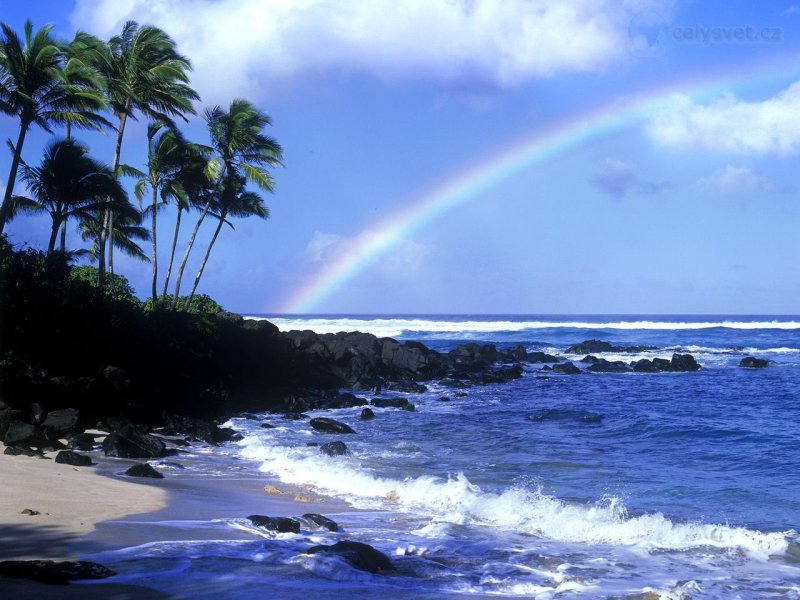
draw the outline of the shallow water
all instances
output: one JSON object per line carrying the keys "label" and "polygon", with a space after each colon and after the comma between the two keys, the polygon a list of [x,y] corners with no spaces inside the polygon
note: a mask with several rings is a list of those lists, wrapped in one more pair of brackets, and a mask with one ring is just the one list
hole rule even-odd
{"label": "shallow water", "polygon": [[[232,476],[261,477],[300,487],[311,497],[326,496],[344,500],[357,510],[329,514],[346,529],[340,534],[303,529],[300,534],[266,535],[240,518],[164,523],[172,531],[165,541],[100,554],[94,558],[121,571],[124,579],[187,597],[210,597],[229,590],[243,597],[258,597],[265,585],[277,585],[288,598],[316,589],[328,597],[420,596],[424,595],[604,598],[653,591],[665,598],[800,598],[800,453],[797,448],[800,413],[800,317],[614,317],[480,317],[271,319],[282,328],[314,328],[325,331],[359,330],[417,340],[444,351],[465,340],[524,345],[528,349],[562,354],[569,345],[594,337],[622,345],[655,346],[659,349],[636,354],[598,355],[609,360],[668,357],[674,352],[691,352],[704,369],[694,373],[548,375],[538,365],[526,366],[524,378],[505,384],[455,390],[432,385],[425,394],[407,395],[417,410],[375,409],[375,420],[359,421],[360,408],[319,412],[351,424],[359,434],[339,437],[314,431],[306,423],[263,414],[276,428],[262,429],[259,421],[238,418],[229,423],[247,436],[242,442],[185,459],[180,478],[217,472],[221,485]],[[367,542],[393,557],[398,573],[375,575],[360,572],[334,558],[303,553],[309,546],[347,538]],[[346,441],[350,455],[333,458],[321,455],[316,444],[336,439]],[[775,361],[768,369],[748,370],[736,366],[748,354]]]}

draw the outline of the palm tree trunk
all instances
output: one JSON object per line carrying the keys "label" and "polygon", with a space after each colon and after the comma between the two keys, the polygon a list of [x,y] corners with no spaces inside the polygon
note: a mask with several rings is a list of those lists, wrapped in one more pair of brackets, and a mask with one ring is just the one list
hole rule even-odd
{"label": "palm tree trunk", "polygon": [[176,220],[175,229],[169,262],[164,283],[162,295],[165,298],[167,294],[168,285],[171,275],[171,271],[173,263],[177,244],[182,214],[182,209],[179,205]]}
{"label": "palm tree trunk", "polygon": [[156,309],[158,300],[157,293],[157,243],[156,239],[157,217],[157,185],[151,185],[152,189],[152,252],[152,299],[153,301],[152,310]]}
{"label": "palm tree trunk", "polygon": [[60,248],[61,252],[65,252],[66,242],[67,224],[68,218],[65,218],[61,226],[60,244]]}
{"label": "palm tree trunk", "polygon": [[[106,215],[105,223],[101,233],[101,258],[104,258],[105,252],[105,244],[108,243],[108,266],[111,277],[110,282],[112,293],[114,289],[113,266],[113,243],[114,215],[112,210],[108,209]],[[120,163],[121,149],[125,126],[127,119],[127,115],[128,103],[126,103],[125,109],[120,115],[119,120],[118,131],[112,165],[112,172],[115,177]],[[103,259],[100,262],[100,271],[101,279],[104,274],[105,265]]]}
{"label": "palm tree trunk", "polygon": [[21,120],[17,143],[15,147],[9,176],[7,182],[3,202],[0,208],[0,234],[2,234],[6,223],[8,219],[11,206],[11,199],[21,158],[21,153],[27,131],[30,124]]}
{"label": "palm tree trunk", "polygon": [[190,253],[201,225],[211,206],[211,201],[207,202],[195,227],[186,249],[176,277],[176,284],[172,304],[172,309],[175,310],[177,306],[182,278]]}
{"label": "palm tree trunk", "polygon": [[219,222],[212,238],[210,242],[200,268],[196,276],[193,287],[183,306],[184,312],[188,311],[192,299],[195,293],[214,244],[219,234],[226,217],[227,211],[223,211],[219,216]]}
{"label": "palm tree trunk", "polygon": [[55,248],[56,241],[61,223],[59,218],[55,215],[51,215],[52,219],[52,223],[51,234],[48,245],[47,252],[48,255],[52,254]]}

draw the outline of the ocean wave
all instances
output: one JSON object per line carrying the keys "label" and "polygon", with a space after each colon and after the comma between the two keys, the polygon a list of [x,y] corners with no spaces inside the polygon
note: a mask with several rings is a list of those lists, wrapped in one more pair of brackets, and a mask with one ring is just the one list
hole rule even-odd
{"label": "ocean wave", "polygon": [[592,505],[568,503],[535,489],[512,487],[500,493],[484,491],[461,473],[448,478],[427,475],[400,480],[382,477],[361,468],[356,457],[334,459],[310,453],[307,449],[267,445],[255,436],[247,436],[240,444],[243,457],[262,462],[261,469],[290,484],[311,484],[321,492],[345,498],[358,508],[397,510],[452,523],[493,527],[509,531],[522,532],[560,542],[620,545],[638,548],[645,551],[662,550],[678,551],[701,547],[724,549],[738,549],[755,559],[766,560],[769,556],[785,553],[788,547],[787,537],[791,532],[765,533],[741,527],[701,523],[675,523],[660,513],[630,516],[619,498],[608,497]]}
{"label": "ocean wave", "polygon": [[[445,334],[468,334],[502,332],[516,332],[545,329],[620,330],[696,330],[718,328],[745,330],[769,329],[792,330],[800,329],[800,320],[768,320],[748,321],[742,320],[696,321],[618,320],[597,322],[578,320],[445,320],[418,318],[393,318],[389,319],[347,318],[269,317],[270,321],[283,331],[309,329],[319,333],[335,333],[345,331],[360,331],[382,337],[396,337],[413,332]],[[247,316],[255,319],[264,318],[259,316]]]}

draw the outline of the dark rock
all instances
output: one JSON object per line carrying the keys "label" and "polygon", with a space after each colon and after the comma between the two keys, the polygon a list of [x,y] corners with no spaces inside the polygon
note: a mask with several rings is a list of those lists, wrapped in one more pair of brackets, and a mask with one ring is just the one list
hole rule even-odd
{"label": "dark rock", "polygon": [[62,450],[56,455],[55,460],[56,463],[66,464],[74,466],[91,466],[92,462],[91,457],[79,454],[75,452],[67,450]]}
{"label": "dark rock", "polygon": [[670,365],[672,371],[698,371],[701,367],[691,354],[680,354],[674,353]]}
{"label": "dark rock", "polygon": [[309,419],[308,415],[303,413],[298,413],[291,412],[283,414],[283,418],[286,420],[300,420]]}
{"label": "dark rock", "polygon": [[647,359],[641,359],[632,363],[633,370],[636,372],[645,372],[650,373],[658,371],[658,367],[651,361]]}
{"label": "dark rock", "polygon": [[406,393],[422,393],[426,392],[428,388],[424,385],[413,381],[403,380],[402,381],[390,382],[386,386],[387,390]]}
{"label": "dark rock", "polygon": [[593,355],[585,355],[580,361],[580,362],[593,364],[597,363],[601,360],[600,359]]}
{"label": "dark rock", "polygon": [[243,326],[245,322],[243,317],[239,314],[228,311],[221,311],[215,315],[215,318],[220,321],[227,322],[233,325]]}
{"label": "dark rock", "polygon": [[4,455],[19,456],[25,456],[34,457],[45,458],[42,451],[37,451],[30,448],[19,446],[7,446],[4,451]]}
{"label": "dark rock", "polygon": [[63,585],[71,581],[87,579],[101,579],[117,575],[115,572],[97,563],[86,561],[72,561],[56,562],[48,560],[12,560],[0,562],[0,576],[9,578],[26,579],[53,585]]}
{"label": "dark rock", "polygon": [[375,416],[374,412],[373,412],[370,408],[367,407],[363,408],[360,415],[360,419],[362,420],[366,420],[373,419]]}
{"label": "dark rock", "polygon": [[42,425],[46,430],[61,434],[74,430],[77,425],[79,417],[79,413],[78,409],[68,408],[59,410],[52,411],[47,414]]}
{"label": "dark rock", "polygon": [[347,434],[355,434],[356,432],[349,426],[343,423],[327,417],[319,417],[310,419],[310,424],[315,430],[328,433]]}
{"label": "dark rock", "polygon": [[568,354],[590,354],[608,352],[614,352],[619,351],[619,348],[607,342],[599,340],[586,340],[570,347],[565,352]]}
{"label": "dark rock", "polygon": [[523,366],[520,364],[516,364],[509,367],[499,368],[495,368],[482,374],[479,381],[484,384],[493,384],[504,383],[522,377],[523,373]]}
{"label": "dark rock", "polygon": [[132,423],[127,417],[111,416],[97,424],[97,429],[108,432],[113,432],[122,429]]}
{"label": "dark rock", "polygon": [[360,406],[364,406],[368,403],[365,399],[356,397],[355,395],[348,393],[343,393],[335,395],[331,398],[324,399],[319,402],[319,408],[330,409],[350,408]]}
{"label": "dark rock", "polygon": [[260,515],[252,515],[247,517],[252,522],[254,526],[280,533],[300,533],[300,522],[294,519],[286,517],[271,517]]}
{"label": "dark rock", "polygon": [[564,374],[580,374],[581,372],[580,368],[576,367],[572,362],[567,361],[567,362],[554,365],[551,370],[554,372]]}
{"label": "dark rock", "polygon": [[94,449],[95,445],[95,437],[91,434],[83,433],[73,435],[69,440],[68,445],[69,449],[84,451],[90,451]]}
{"label": "dark rock", "polygon": [[438,401],[443,402],[449,402],[450,400],[450,398],[446,396],[443,396],[438,398]]}
{"label": "dark rock", "polygon": [[316,525],[321,528],[327,529],[330,531],[335,532],[339,531],[339,527],[337,523],[329,518],[316,513],[307,513],[302,516],[302,518]]}
{"label": "dark rock", "polygon": [[517,345],[512,347],[502,349],[498,353],[498,359],[507,362],[526,362],[528,355],[526,350],[522,345]]}
{"label": "dark rock", "polygon": [[165,476],[147,463],[142,463],[133,465],[125,471],[125,475],[133,477],[139,477],[161,479]]}
{"label": "dark rock", "polygon": [[413,410],[413,404],[405,398],[374,398],[369,402],[374,406],[380,408],[398,408],[406,410]]}
{"label": "dark rock", "polygon": [[463,381],[454,378],[446,377],[438,381],[439,385],[447,387],[456,388],[464,388],[467,384]]}
{"label": "dark rock", "polygon": [[279,328],[269,321],[262,319],[245,319],[242,327],[246,330],[255,331],[271,336],[277,336],[280,332]]}
{"label": "dark rock", "polygon": [[23,415],[22,411],[6,408],[1,410],[0,411],[0,439],[4,439],[10,423],[16,420],[23,421]]}
{"label": "dark rock", "polygon": [[555,363],[562,359],[556,356],[537,351],[537,352],[528,353],[525,361],[529,363]]}
{"label": "dark rock", "polygon": [[43,430],[37,426],[18,420],[12,420],[9,424],[4,439],[5,446],[41,446],[47,443]]}
{"label": "dark rock", "polygon": [[112,389],[117,392],[125,392],[131,387],[131,379],[127,371],[119,367],[109,365],[101,369],[99,375],[108,385]]}
{"label": "dark rock", "polygon": [[261,424],[260,425],[261,428],[269,429],[274,428],[274,425],[271,424],[267,422],[265,422]]}
{"label": "dark rock", "polygon": [[165,456],[166,446],[162,440],[154,436],[144,433],[133,425],[128,425],[109,434],[102,443],[102,448],[106,456],[113,456],[123,458],[157,458]]}
{"label": "dark rock", "polygon": [[30,422],[37,425],[41,425],[45,415],[45,411],[39,403],[34,402],[30,406]]}
{"label": "dark rock", "polygon": [[653,365],[657,371],[671,371],[671,365],[669,360],[661,358],[655,358],[651,361]]}
{"label": "dark rock", "polygon": [[589,366],[586,370],[593,372],[614,373],[627,372],[631,371],[631,367],[622,361],[608,361],[604,359],[598,359],[597,361]]}
{"label": "dark rock", "polygon": [[746,368],[765,368],[769,366],[769,361],[765,359],[761,359],[749,356],[742,359],[739,364],[739,367]]}
{"label": "dark rock", "polygon": [[355,568],[361,570],[373,573],[378,573],[394,571],[395,568],[389,557],[371,546],[363,543],[350,540],[344,540],[332,545],[318,545],[310,548],[305,552],[308,554],[314,554],[321,553],[338,555],[345,560]]}
{"label": "dark rock", "polygon": [[162,415],[165,425],[162,432],[169,435],[186,435],[191,439],[197,441],[202,441],[210,445],[216,446],[223,442],[240,440],[243,437],[234,430],[230,428],[221,428],[211,421],[207,419],[181,416],[165,413]]}
{"label": "dark rock", "polygon": [[329,456],[338,456],[347,454],[348,451],[345,443],[340,441],[335,441],[323,444],[320,448],[320,452]]}

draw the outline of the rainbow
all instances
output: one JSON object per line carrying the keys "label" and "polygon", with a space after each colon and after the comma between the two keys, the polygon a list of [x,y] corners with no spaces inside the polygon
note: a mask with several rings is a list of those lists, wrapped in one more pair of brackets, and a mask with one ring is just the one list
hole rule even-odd
{"label": "rainbow", "polygon": [[675,106],[676,96],[712,96],[737,83],[762,83],[778,76],[784,78],[795,75],[800,64],[797,57],[792,57],[766,69],[763,64],[752,66],[745,70],[746,79],[741,68],[732,73],[673,83],[634,97],[605,104],[537,131],[517,141],[489,158],[451,175],[421,195],[403,203],[403,208],[385,218],[352,241],[335,259],[323,265],[292,291],[276,312],[287,314],[309,313],[356,275],[402,241],[448,212],[476,198],[500,182],[558,155],[627,128],[641,124]]}

